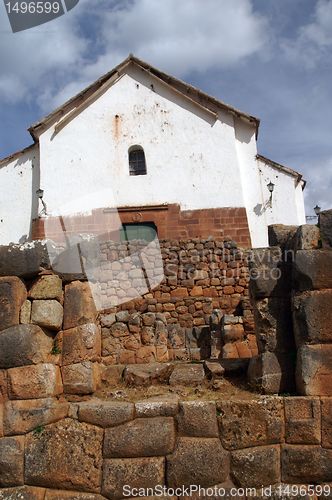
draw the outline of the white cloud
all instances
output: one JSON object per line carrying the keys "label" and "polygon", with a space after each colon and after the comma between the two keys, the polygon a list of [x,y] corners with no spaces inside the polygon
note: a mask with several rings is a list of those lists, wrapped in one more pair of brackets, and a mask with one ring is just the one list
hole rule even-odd
{"label": "white cloud", "polygon": [[307,211],[310,216],[313,212],[313,207],[317,204],[323,209],[330,209],[332,205],[331,192],[332,194],[332,156],[320,161],[313,161],[309,164],[305,165],[303,171],[304,175],[308,182],[305,192],[305,198]]}
{"label": "white cloud", "polygon": [[[54,95],[52,105],[58,104],[112,68],[131,52],[162,69],[184,78],[191,72],[203,72],[224,67],[231,67],[248,57],[261,51],[267,46],[267,22],[262,16],[252,11],[251,0],[239,0],[232,2],[225,0],[190,0],[183,1],[175,0],[164,0],[160,2],[153,0],[134,0],[115,3],[112,8],[102,0],[86,1],[82,2],[83,15],[94,19],[99,52],[90,63],[82,65],[72,76],[67,85]],[[41,100],[49,104],[49,94]]]}
{"label": "white cloud", "polygon": [[330,56],[332,41],[332,0],[318,0],[315,7],[314,20],[298,29],[295,39],[291,39],[283,40],[280,45],[286,57],[293,63],[300,64],[309,69],[313,69],[323,59]]}

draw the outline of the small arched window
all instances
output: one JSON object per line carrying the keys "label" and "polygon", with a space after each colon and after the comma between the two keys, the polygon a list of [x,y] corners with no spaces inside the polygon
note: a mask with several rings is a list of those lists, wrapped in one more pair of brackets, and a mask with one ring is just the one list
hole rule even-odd
{"label": "small arched window", "polygon": [[133,146],[129,149],[128,153],[129,157],[129,174],[132,175],[146,175],[147,173],[145,155],[143,148],[140,146]]}

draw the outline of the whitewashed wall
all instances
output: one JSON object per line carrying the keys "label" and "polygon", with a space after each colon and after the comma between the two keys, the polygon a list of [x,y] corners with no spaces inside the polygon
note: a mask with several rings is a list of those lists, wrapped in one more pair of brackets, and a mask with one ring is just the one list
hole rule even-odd
{"label": "whitewashed wall", "polygon": [[[253,247],[267,246],[267,226],[272,223],[305,224],[303,195],[301,185],[297,185],[294,177],[256,159],[255,127],[220,110],[217,121],[209,113],[163,85],[153,77],[133,67],[123,77],[87,107],[57,133],[53,125],[39,137],[41,173],[39,185],[39,165],[37,148],[0,167],[1,201],[0,244],[22,241],[30,235],[31,219],[37,216],[38,202],[35,192],[41,185],[49,215],[88,213],[94,208],[180,203],[182,210],[223,207],[246,207]],[[128,149],[137,144],[144,148],[147,164],[147,176],[129,176]],[[266,186],[270,180],[276,184],[272,206],[268,206],[269,193]]]}
{"label": "whitewashed wall", "polygon": [[38,149],[37,147],[13,159],[4,164],[0,164],[0,188],[1,192],[0,201],[0,244],[3,244],[23,242],[29,239],[31,232],[31,220],[37,216],[38,208],[38,200],[35,193],[38,188],[39,178],[39,160]]}
{"label": "whitewashed wall", "polygon": [[[79,212],[83,210],[80,199],[89,193],[89,203],[85,203],[84,210],[104,206],[122,206],[170,203],[180,203],[183,209],[190,209],[244,206],[238,162],[236,152],[232,118],[227,113],[222,117],[223,121],[215,120],[207,113],[158,83],[153,78],[149,80],[142,74],[126,75],[57,134],[54,134],[54,127],[40,136],[40,146],[42,170],[41,175],[41,185],[45,192],[45,199],[50,213],[55,214],[69,200],[74,200],[70,210]],[[147,176],[129,176],[128,148],[136,144],[141,145],[145,151],[147,166]],[[155,92],[149,87],[153,84]]]}

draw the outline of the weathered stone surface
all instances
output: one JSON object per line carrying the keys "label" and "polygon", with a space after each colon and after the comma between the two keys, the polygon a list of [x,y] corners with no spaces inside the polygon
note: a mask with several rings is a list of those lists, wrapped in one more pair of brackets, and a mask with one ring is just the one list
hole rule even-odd
{"label": "weathered stone surface", "polygon": [[89,323],[62,332],[62,364],[65,365],[73,364],[88,360],[95,361],[99,359],[101,355],[101,334],[100,327],[93,323]]}
{"label": "weathered stone surface", "polygon": [[321,409],[322,417],[322,446],[325,448],[332,448],[332,398],[322,398],[322,405]]}
{"label": "weathered stone surface", "polygon": [[102,448],[103,430],[96,427],[69,419],[65,419],[61,421],[46,427],[39,433],[31,433],[26,436],[25,457],[25,483],[53,488],[75,489],[98,493],[101,484]]}
{"label": "weathered stone surface", "polygon": [[0,500],[44,500],[45,496],[45,488],[40,488],[28,486],[22,486],[18,487],[10,488],[0,489]]}
{"label": "weathered stone surface", "polygon": [[65,402],[59,402],[54,399],[49,398],[43,399],[21,401],[9,401],[4,404],[4,431],[5,435],[17,435],[24,434],[38,428],[57,421],[64,418],[68,415],[69,404]]}
{"label": "weathered stone surface", "polygon": [[63,389],[60,369],[58,366],[51,364],[40,364],[30,366],[15,368],[8,370],[8,392],[10,399],[27,399],[46,398],[56,396],[62,393]]}
{"label": "weathered stone surface", "polygon": [[217,407],[219,415],[220,433],[223,447],[230,450],[279,443],[282,441],[284,433],[284,416],[283,399],[275,397],[266,397],[258,400],[247,401],[243,400],[233,401],[222,401],[217,403]]}
{"label": "weathered stone surface", "polygon": [[4,405],[1,401],[0,404],[0,438],[4,436],[3,422],[4,406]]}
{"label": "weathered stone surface", "polygon": [[178,430],[180,435],[190,437],[218,437],[218,429],[216,405],[214,402],[204,401],[190,401],[186,402],[181,402],[177,422],[178,420]]}
{"label": "weathered stone surface", "polygon": [[268,394],[277,394],[283,392],[293,392],[295,388],[295,361],[296,353],[294,352],[287,353],[271,352],[264,352],[253,358],[250,361],[248,369],[248,379],[252,386],[261,392]]}
{"label": "weathered stone surface", "polygon": [[95,392],[100,382],[100,370],[96,363],[93,363],[89,361],[83,361],[85,362],[64,366],[62,368],[63,387],[66,394],[76,394],[78,395],[91,394]]}
{"label": "weathered stone surface", "polygon": [[223,378],[224,372],[225,374],[225,369],[218,360],[214,361],[205,360],[204,362],[204,366],[206,373],[207,377],[212,380]]}
{"label": "weathered stone surface", "polygon": [[106,429],[104,443],[104,457],[109,458],[124,458],[148,456],[162,456],[172,452],[175,444],[175,428],[173,418],[169,417],[156,417],[152,418],[140,418],[122,425],[112,428]]}
{"label": "weathered stone surface", "polygon": [[178,413],[179,407],[179,396],[172,394],[168,394],[164,395],[161,395],[149,398],[135,403],[135,412],[137,417],[141,417],[174,416]]}
{"label": "weathered stone surface", "polygon": [[332,288],[332,252],[329,250],[303,250],[296,253],[294,272],[294,279],[296,287],[299,291],[303,291],[307,290]]}
{"label": "weathered stone surface", "polygon": [[122,379],[123,374],[125,367],[124,365],[112,365],[102,364],[100,367],[101,375],[101,379],[103,383],[109,387],[111,387],[118,386]]}
{"label": "weathered stone surface", "polygon": [[278,297],[271,297],[254,301],[254,308],[255,330],[258,348],[260,353],[268,351],[271,352],[277,351],[281,352],[295,349],[292,320],[290,299]]}
{"label": "weathered stone surface", "polygon": [[0,487],[20,486],[24,484],[24,437],[7,437],[0,439]]}
{"label": "weathered stone surface", "polygon": [[82,493],[73,491],[57,490],[46,490],[45,500],[103,500],[101,499],[105,498],[98,494],[88,493]]}
{"label": "weathered stone surface", "polygon": [[315,484],[323,482],[332,482],[332,450],[323,449],[319,446],[308,446],[284,445],[282,448],[282,481],[287,482],[301,484]]}
{"label": "weathered stone surface", "polygon": [[78,418],[80,421],[89,423],[103,427],[110,427],[119,425],[131,420],[134,418],[134,404],[125,402],[97,401],[92,401],[80,403],[78,411]]}
{"label": "weathered stone surface", "polygon": [[39,277],[35,283],[32,286],[29,292],[29,297],[33,299],[55,299],[59,301],[63,300],[62,281],[57,275],[44,275]]}
{"label": "weathered stone surface", "polygon": [[241,487],[259,487],[274,484],[280,482],[280,453],[279,446],[264,446],[260,447],[248,448],[244,450],[233,451],[231,454],[231,475],[235,483],[236,484]]}
{"label": "weathered stone surface", "polygon": [[104,460],[102,488],[102,494],[111,500],[123,499],[123,487],[130,484],[130,488],[152,488],[158,485],[164,485],[164,477],[165,459],[161,457],[159,458],[146,458],[116,459]]}
{"label": "weathered stone surface", "polygon": [[229,467],[229,460],[228,455],[221,446],[219,439],[215,438],[179,438],[175,452],[167,458],[167,464],[166,468],[167,478],[167,484],[171,487],[176,487],[194,485],[199,485],[203,487],[211,486],[223,481],[228,477]]}
{"label": "weathered stone surface", "polygon": [[0,370],[0,404],[4,402],[4,401],[8,399],[7,394],[7,372],[4,370]]}
{"label": "weathered stone surface", "polygon": [[[47,245],[45,241],[34,241],[34,242],[21,245],[12,244],[7,246],[0,246],[0,276],[16,276],[26,278],[37,275],[41,268],[45,267],[45,268],[49,267],[49,259]],[[52,243],[48,242],[53,247]]]}
{"label": "weathered stone surface", "polygon": [[271,247],[269,248],[261,248],[251,250],[249,260],[250,278],[251,276],[250,287],[250,291],[253,297],[257,299],[274,296],[283,297],[290,291],[290,277],[286,271],[282,258],[282,250],[278,247]]}
{"label": "weathered stone surface", "polygon": [[176,364],[170,377],[169,382],[171,386],[177,385],[192,386],[198,385],[203,383],[205,378],[203,364]]}
{"label": "weathered stone surface", "polygon": [[0,368],[9,368],[41,363],[48,362],[51,358],[51,352],[53,345],[53,340],[51,336],[44,333],[38,325],[18,325],[0,332]]}
{"label": "weathered stone surface", "polygon": [[21,308],[20,313],[20,323],[23,324],[30,324],[31,322],[31,312],[32,306],[31,301],[27,300],[25,300]]}
{"label": "weathered stone surface", "polygon": [[320,444],[321,440],[321,419],[320,402],[318,398],[288,397],[284,399],[285,411],[285,419],[286,423],[285,430],[285,438],[287,443],[294,444]]}
{"label": "weathered stone surface", "polygon": [[323,248],[331,248],[332,246],[332,210],[324,210],[326,211],[321,211],[319,215],[319,225],[322,244]]}
{"label": "weathered stone surface", "polygon": [[293,244],[294,238],[298,228],[298,226],[291,226],[280,224],[274,224],[269,226],[268,227],[268,232],[269,246],[274,247],[274,246],[281,247],[282,250],[293,248]]}
{"label": "weathered stone surface", "polygon": [[89,284],[86,282],[75,281],[65,286],[64,313],[64,324],[63,326],[64,330],[77,327],[77,326],[88,323],[94,323],[96,319],[97,313],[96,307],[94,301]]}
{"label": "weathered stone surface", "polygon": [[45,328],[52,330],[58,331],[62,328],[63,316],[63,308],[61,304],[56,300],[34,300],[32,304],[31,317],[31,322]]}
{"label": "weathered stone surface", "polygon": [[237,358],[239,359],[219,359],[218,361],[225,372],[225,374],[231,374],[245,372],[247,371],[249,363],[249,359],[243,359]]}
{"label": "weathered stone surface", "polygon": [[317,291],[307,291],[293,297],[293,304],[294,332],[297,345],[300,346],[305,343],[313,343],[318,344],[332,342],[332,289]]}
{"label": "weathered stone surface", "polygon": [[307,250],[318,249],[320,244],[320,231],[317,226],[313,225],[306,224],[298,227],[295,237],[294,242],[294,251],[301,250]]}
{"label": "weathered stone surface", "polygon": [[303,345],[298,351],[297,357],[296,378],[297,389],[299,394],[313,396],[317,395],[326,396],[332,396],[332,345],[322,344],[318,344],[316,345]]}
{"label": "weathered stone surface", "polygon": [[27,292],[24,283],[18,278],[14,276],[10,276],[6,277],[0,277],[0,331],[19,324],[20,320],[20,311],[23,304],[27,297]]}
{"label": "weathered stone surface", "polygon": [[168,363],[152,363],[146,366],[139,366],[132,365],[126,367],[123,377],[126,384],[132,386],[148,386],[152,384],[167,383],[169,379],[173,369],[172,365]]}

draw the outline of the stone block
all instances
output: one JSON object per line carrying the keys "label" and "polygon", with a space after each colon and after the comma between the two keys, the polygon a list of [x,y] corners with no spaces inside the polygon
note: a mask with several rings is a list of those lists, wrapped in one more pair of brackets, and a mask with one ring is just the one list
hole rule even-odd
{"label": "stone block", "polygon": [[227,479],[229,472],[229,458],[228,453],[223,450],[219,439],[215,438],[179,438],[177,442],[177,446],[173,454],[167,457],[166,473],[167,475],[167,483],[169,487],[177,487],[195,485],[199,485],[202,487],[208,487],[222,482]]}
{"label": "stone block", "polygon": [[49,259],[48,249],[55,246],[49,241],[34,241],[26,245],[11,244],[6,246],[0,246],[0,276],[17,276],[23,278],[29,278],[37,275],[41,268],[49,268],[50,264]]}
{"label": "stone block", "polygon": [[298,228],[298,226],[291,226],[280,224],[274,224],[269,226],[268,227],[268,234],[269,246],[275,246],[280,247],[283,251],[287,249],[292,249],[294,244],[294,238]]}
{"label": "stone block", "polygon": [[4,404],[4,435],[21,435],[43,426],[53,423],[64,418],[68,415],[69,403],[65,402],[60,402],[55,399],[49,398],[45,399],[41,399],[21,401],[9,401]]}
{"label": "stone block", "polygon": [[285,438],[287,443],[292,444],[320,444],[321,440],[321,417],[320,402],[318,398],[290,397],[284,398],[285,412]]}
{"label": "stone block", "polygon": [[178,424],[178,431],[181,436],[192,437],[208,437],[213,438],[219,436],[218,429],[216,405],[214,402],[204,401],[189,401],[185,402],[181,402],[177,420]]}
{"label": "stone block", "polygon": [[102,494],[107,498],[111,500],[119,500],[123,498],[125,485],[130,485],[130,489],[135,488],[141,489],[153,488],[158,485],[164,485],[165,479],[165,475],[164,471],[165,465],[165,460],[163,457],[151,458],[143,458],[115,459],[104,460],[102,487]]}
{"label": "stone block", "polygon": [[174,419],[170,417],[155,417],[153,418],[140,418],[113,428],[106,429],[105,434],[103,454],[105,458],[123,458],[157,456],[162,456],[173,452],[175,441],[175,430]]}
{"label": "stone block", "polygon": [[7,437],[0,439],[0,487],[20,486],[24,484],[24,437]]}
{"label": "stone block", "polygon": [[307,224],[298,227],[294,240],[294,251],[301,250],[309,250],[318,249],[320,244],[320,233],[319,228],[315,225],[311,225]]}
{"label": "stone block", "polygon": [[267,394],[276,394],[284,392],[294,392],[295,388],[295,363],[296,353],[288,353],[266,352],[258,355],[250,360],[248,370],[248,379],[250,383],[255,389]]}
{"label": "stone block", "polygon": [[331,248],[332,246],[332,210],[324,210],[326,211],[321,211],[319,215],[319,224],[321,239],[322,244],[323,248]]}
{"label": "stone block", "polygon": [[178,413],[179,407],[179,396],[172,394],[167,394],[165,395],[161,395],[149,398],[135,403],[135,409],[136,417],[149,417],[166,416],[164,417],[174,416]]}
{"label": "stone block", "polygon": [[276,444],[282,442],[284,434],[284,414],[283,399],[275,397],[267,397],[257,400],[222,401],[217,403],[218,417],[220,428],[221,441],[224,448],[230,450],[252,447],[263,445]]}
{"label": "stone block", "polygon": [[29,293],[29,297],[33,299],[55,299],[62,302],[63,297],[62,284],[62,280],[56,275],[42,275],[35,281],[30,289]]}
{"label": "stone block", "polygon": [[250,273],[250,294],[256,299],[264,298],[274,296],[279,297],[283,297],[289,293],[291,288],[291,277],[287,270],[287,266],[283,263],[282,252],[279,247],[270,247],[251,250],[248,261]]}
{"label": "stone block", "polygon": [[327,343],[332,343],[332,289],[317,291],[308,291],[294,296],[293,301],[293,310],[294,332],[297,345],[300,346],[305,343],[312,343],[316,344]]}
{"label": "stone block", "polygon": [[301,250],[296,253],[294,269],[294,280],[296,289],[300,291],[323,289],[332,288],[332,252],[329,250]]}
{"label": "stone block", "polygon": [[117,426],[133,419],[134,417],[134,404],[125,402],[97,401],[90,401],[88,402],[83,402],[78,405],[78,419],[80,421],[103,427],[110,427]]}
{"label": "stone block", "polygon": [[52,397],[63,393],[63,388],[60,369],[58,366],[51,364],[38,364],[40,365],[35,365],[9,369],[8,372],[8,393],[10,399],[36,399]]}
{"label": "stone block", "polygon": [[125,367],[124,365],[107,365],[106,363],[100,366],[101,374],[101,379],[102,383],[106,385],[108,387],[112,387],[117,386],[122,382],[122,378]]}
{"label": "stone block", "polygon": [[321,403],[322,404],[321,408],[322,420],[322,446],[325,448],[332,448],[332,398],[322,398]]}
{"label": "stone block", "polygon": [[45,496],[45,488],[40,488],[28,486],[22,486],[18,487],[10,488],[0,489],[0,500],[44,500]]}
{"label": "stone block", "polygon": [[53,340],[51,336],[47,334],[37,325],[17,325],[0,332],[0,368],[10,368],[47,362],[51,360],[51,352],[53,345]]}
{"label": "stone block", "polygon": [[70,329],[86,323],[94,323],[97,315],[97,311],[90,287],[88,282],[73,281],[75,282],[70,283],[65,287],[64,310],[64,322],[63,326],[64,330]]}
{"label": "stone block", "polygon": [[332,481],[332,450],[323,449],[319,446],[306,446],[302,445],[298,446],[294,445],[283,445],[281,453],[282,475],[282,481],[285,482],[300,484],[318,484]]}
{"label": "stone block", "polygon": [[244,330],[243,324],[228,324],[230,325],[225,325],[223,326],[222,335],[223,338],[225,343],[241,340],[243,339],[245,333]]}
{"label": "stone block", "polygon": [[204,371],[203,364],[176,364],[170,377],[169,382],[171,386],[179,385],[190,386],[194,386],[199,385],[203,383],[205,379],[205,375]]}
{"label": "stone block", "polygon": [[153,385],[161,383],[167,383],[169,379],[173,369],[172,365],[168,363],[152,363],[145,366],[137,366],[133,365],[125,367],[124,375],[123,377],[126,384],[130,386],[146,386]]}
{"label": "stone block", "polygon": [[280,482],[280,450],[279,446],[259,446],[261,447],[248,448],[244,450],[239,450],[231,452],[231,475],[235,483],[242,488],[250,488],[266,486]]}
{"label": "stone block", "polygon": [[258,348],[260,353],[268,351],[289,352],[289,350],[295,350],[295,346],[291,310],[291,304],[290,299],[277,297],[271,297],[255,301],[253,306],[255,323],[255,330]]}
{"label": "stone block", "polygon": [[103,500],[103,498],[105,498],[98,494],[88,493],[81,493],[76,491],[54,490],[46,490],[45,498],[42,500]]}
{"label": "stone block", "polygon": [[61,304],[56,300],[34,300],[32,304],[31,317],[31,323],[38,325],[47,329],[57,331],[61,330],[63,321],[63,308]]}
{"label": "stone block", "polygon": [[110,314],[101,314],[100,316],[101,326],[104,327],[110,328],[117,320],[116,319],[116,314],[114,313]]}
{"label": "stone block", "polygon": [[62,373],[64,393],[71,394],[81,395],[94,393],[98,388],[100,381],[100,371],[98,365],[89,361],[83,361],[85,362],[64,366],[62,368]]}
{"label": "stone block", "polygon": [[213,361],[207,360],[204,361],[204,366],[207,377],[211,380],[219,379],[223,378],[225,372],[225,368],[222,365],[218,360]]}
{"label": "stone block", "polygon": [[99,359],[101,355],[101,334],[100,327],[93,323],[89,323],[62,332],[62,345],[61,349],[62,353],[62,364],[66,365],[78,363],[84,361],[95,361]]}
{"label": "stone block", "polygon": [[70,419],[66,419],[47,426],[40,433],[32,432],[26,436],[25,457],[25,482],[31,485],[36,485],[60,489],[75,489],[83,491],[99,493],[101,484],[102,450],[103,430],[96,427]]}
{"label": "stone block", "polygon": [[21,308],[20,313],[20,324],[30,324],[31,322],[31,312],[32,306],[31,301],[27,300],[25,300]]}
{"label": "stone block", "polygon": [[136,352],[136,363],[141,364],[146,364],[155,363],[156,361],[156,347],[153,345],[149,346],[144,346],[139,348]]}
{"label": "stone block", "polygon": [[20,320],[20,310],[27,297],[27,292],[24,284],[18,277],[12,276],[0,277],[0,331],[19,324]]}
{"label": "stone block", "polygon": [[298,393],[303,395],[314,396],[332,396],[332,344],[319,344],[315,345],[304,345],[298,349],[296,372],[296,384]]}
{"label": "stone block", "polygon": [[7,392],[7,372],[4,370],[0,370],[0,404],[1,404],[6,400],[8,399]]}

